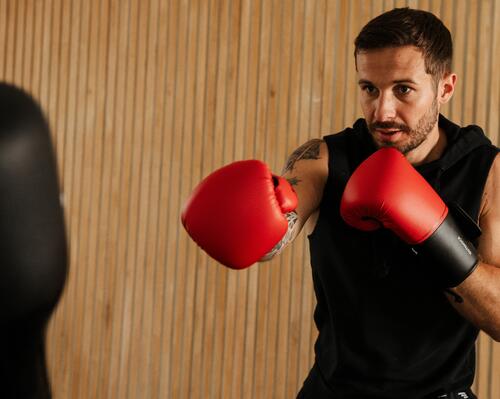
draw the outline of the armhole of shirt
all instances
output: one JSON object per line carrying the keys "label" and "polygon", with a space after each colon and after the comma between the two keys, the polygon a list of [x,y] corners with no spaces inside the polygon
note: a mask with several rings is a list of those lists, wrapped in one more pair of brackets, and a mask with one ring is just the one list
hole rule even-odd
{"label": "armhole of shirt", "polygon": [[308,234],[308,238],[314,236],[322,219],[322,214],[326,212],[326,207],[331,208],[332,204],[338,203],[334,198],[342,194],[343,190],[339,193],[337,189],[337,185],[344,183],[342,187],[344,187],[349,176],[347,158],[347,143],[346,130],[335,134],[324,136],[323,138],[327,146],[328,154],[328,175],[323,194],[318,211],[319,213],[314,227],[310,234]]}

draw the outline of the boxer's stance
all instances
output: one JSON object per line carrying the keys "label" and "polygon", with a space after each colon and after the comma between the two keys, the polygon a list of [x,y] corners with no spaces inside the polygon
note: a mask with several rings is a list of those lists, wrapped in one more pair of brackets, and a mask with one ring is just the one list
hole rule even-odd
{"label": "boxer's stance", "polygon": [[306,143],[292,154],[281,177],[273,176],[262,163],[255,161],[238,162],[215,172],[196,188],[183,210],[182,220],[189,233],[210,255],[229,267],[243,268],[259,260],[271,258],[295,238],[305,224],[309,237],[313,279],[317,300],[314,317],[319,333],[315,346],[315,362],[299,394],[299,398],[319,399],[324,398],[474,398],[470,390],[475,372],[475,342],[480,328],[500,341],[500,164],[497,150],[477,126],[459,127],[439,114],[440,108],[452,98],[457,77],[451,70],[452,42],[448,29],[433,14],[409,9],[394,9],[372,20],[363,28],[355,42],[355,58],[363,117],[342,132]]}
{"label": "boxer's stance", "polygon": [[65,281],[67,266],[67,257],[63,212],[60,204],[56,165],[47,124],[40,108],[30,96],[15,87],[0,83],[0,324],[0,398],[45,399],[51,397],[45,357],[45,333],[47,322],[59,298]]}

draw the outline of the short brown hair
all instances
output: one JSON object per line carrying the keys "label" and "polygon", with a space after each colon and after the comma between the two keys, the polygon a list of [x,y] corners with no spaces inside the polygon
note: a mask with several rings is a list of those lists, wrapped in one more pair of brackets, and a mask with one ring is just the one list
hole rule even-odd
{"label": "short brown hair", "polygon": [[433,13],[407,8],[396,8],[380,15],[368,22],[363,28],[355,40],[355,49],[354,56],[365,50],[378,49],[411,45],[417,47],[423,54],[425,63],[426,73],[431,74],[436,81],[451,71],[451,66],[453,49],[451,33],[441,21]]}

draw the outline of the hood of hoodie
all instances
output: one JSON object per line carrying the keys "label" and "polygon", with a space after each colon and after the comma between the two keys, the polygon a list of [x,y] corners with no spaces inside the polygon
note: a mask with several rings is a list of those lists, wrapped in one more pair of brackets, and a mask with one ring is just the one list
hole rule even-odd
{"label": "hood of hoodie", "polygon": [[438,123],[439,127],[443,129],[447,136],[447,145],[442,155],[439,159],[433,161],[416,167],[419,172],[425,175],[436,169],[440,170],[440,174],[449,169],[463,158],[467,156],[472,152],[483,146],[491,146],[491,141],[485,135],[483,131],[479,126],[471,125],[465,127],[461,127],[450,121],[440,114]]}

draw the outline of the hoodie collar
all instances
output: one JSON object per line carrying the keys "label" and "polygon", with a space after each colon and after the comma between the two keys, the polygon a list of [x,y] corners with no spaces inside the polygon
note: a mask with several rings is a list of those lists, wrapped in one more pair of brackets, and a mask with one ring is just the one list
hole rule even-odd
{"label": "hoodie collar", "polygon": [[470,125],[465,127],[461,127],[446,118],[440,113],[438,123],[440,128],[442,128],[447,136],[447,145],[443,153],[439,159],[418,166],[416,169],[423,173],[429,172],[437,168],[443,171],[447,170],[460,160],[479,147],[492,144],[480,127],[475,125]]}
{"label": "hoodie collar", "polygon": [[[442,128],[447,136],[447,144],[440,158],[430,162],[415,167],[420,173],[427,174],[437,169],[444,171],[448,169],[461,159],[479,147],[486,145],[491,145],[491,141],[486,137],[483,131],[479,126],[473,125],[462,127],[452,122],[440,114],[438,121],[439,128]],[[364,158],[367,157],[377,149],[368,130],[365,119],[358,119],[353,126],[355,131],[360,132],[363,145]]]}

